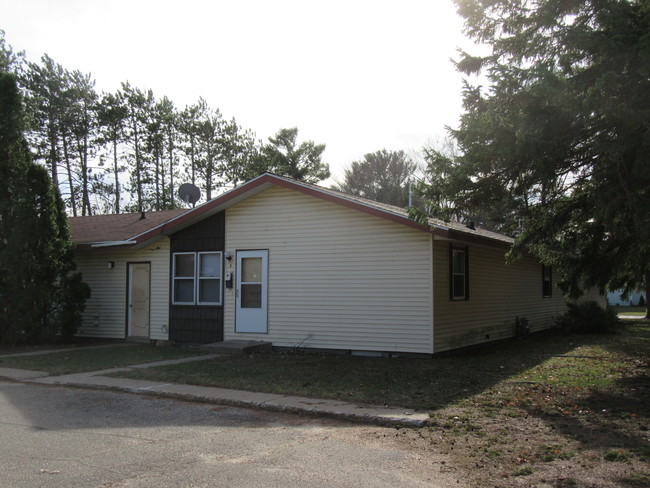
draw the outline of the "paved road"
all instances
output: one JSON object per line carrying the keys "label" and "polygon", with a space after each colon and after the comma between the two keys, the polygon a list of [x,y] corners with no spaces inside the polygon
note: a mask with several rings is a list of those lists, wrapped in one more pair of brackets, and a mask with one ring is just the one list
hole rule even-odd
{"label": "paved road", "polygon": [[395,440],[395,429],[354,425],[332,420],[308,419],[292,415],[162,399],[122,393],[52,387],[0,381],[0,487],[102,487],[106,488],[165,487],[359,487],[436,487],[459,486],[453,473],[440,472],[445,460],[430,453],[424,455]]}

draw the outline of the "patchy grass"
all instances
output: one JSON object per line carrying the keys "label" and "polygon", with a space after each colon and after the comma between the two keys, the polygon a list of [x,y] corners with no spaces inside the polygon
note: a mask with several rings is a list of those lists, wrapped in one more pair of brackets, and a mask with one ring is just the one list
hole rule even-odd
{"label": "patchy grass", "polygon": [[[0,357],[0,367],[14,368],[49,372],[54,375],[59,375],[100,370],[112,368],[198,355],[196,351],[192,351],[163,347],[157,347],[149,345],[140,345],[123,344],[114,346],[96,347],[83,347],[73,350],[26,356]],[[14,349],[14,353],[20,351]],[[28,349],[22,352],[30,352]]]}
{"label": "patchy grass", "polygon": [[542,461],[547,462],[551,462],[560,459],[565,460],[570,459],[575,456],[575,452],[564,450],[562,446],[556,446],[542,445],[539,449],[538,455]]}
{"label": "patchy grass", "polygon": [[528,467],[524,467],[513,471],[512,476],[516,477],[521,476],[529,476],[533,474],[533,472],[532,468]]}
{"label": "patchy grass", "polygon": [[623,324],[619,334],[606,335],[557,336],[550,333],[534,336],[527,340],[435,359],[377,358],[304,354],[262,354],[127,372],[121,376],[338,399],[362,403],[383,404],[429,410],[431,418],[430,427],[420,429],[398,429],[399,439],[420,454],[431,453],[447,455],[457,471],[464,473],[467,487],[497,486],[502,488],[523,486],[582,487],[614,487],[647,486],[650,436],[650,321],[638,320]]}
{"label": "patchy grass", "polygon": [[[434,409],[479,388],[481,381],[477,381],[475,374],[462,366],[463,360],[459,358],[449,358],[441,362],[423,359],[354,357],[337,355],[283,354],[269,353],[223,358],[201,364],[167,366],[124,374],[129,377],[155,379],[166,382],[183,382],[192,384],[325,398],[335,398],[353,402],[411,407],[425,410]],[[447,388],[439,389],[440,381],[456,375],[455,381],[445,382]]]}
{"label": "patchy grass", "polygon": [[[453,356],[432,359],[408,358],[353,357],[345,355],[321,355],[305,353],[270,353],[221,358],[207,362],[175,365],[116,374],[126,377],[276,393],[338,399],[362,403],[407,407],[422,410],[436,410],[490,389],[498,385],[507,386],[511,391],[515,385],[527,392],[529,385],[540,388],[555,387],[580,389],[589,388],[610,388],[636,368],[636,364],[629,361],[628,352],[612,348],[612,343],[624,344],[630,334],[610,335],[574,336],[562,337],[549,333],[536,336],[527,341],[506,343],[487,349],[476,350]],[[629,324],[627,330],[634,328],[634,324]]]}
{"label": "patchy grass", "polygon": [[543,385],[551,385],[563,387],[588,388],[609,388],[615,385],[616,381],[625,375],[629,369],[626,354],[609,351],[607,343],[591,345],[583,345],[576,347],[566,354],[553,355],[527,370],[509,379],[514,382],[528,382]]}
{"label": "patchy grass", "polygon": [[[650,454],[650,321],[640,320],[626,324],[621,334],[610,336],[593,336],[575,337],[574,347],[560,355],[551,355],[533,366],[475,395],[469,396],[432,413],[435,422],[424,437],[450,455],[471,474],[473,466],[483,466],[482,475],[474,478],[471,486],[484,486],[485,479],[498,482],[489,484],[501,487],[521,486],[518,477],[526,476],[526,486],[579,487],[609,487],[650,486],[647,468]],[[468,436],[446,427],[443,421],[452,415],[478,426],[482,436]],[[488,454],[497,445],[502,455],[495,458]]]}
{"label": "patchy grass", "polygon": [[629,486],[646,487],[650,487],[650,474],[642,473],[633,473],[632,475],[623,479],[623,482]]}

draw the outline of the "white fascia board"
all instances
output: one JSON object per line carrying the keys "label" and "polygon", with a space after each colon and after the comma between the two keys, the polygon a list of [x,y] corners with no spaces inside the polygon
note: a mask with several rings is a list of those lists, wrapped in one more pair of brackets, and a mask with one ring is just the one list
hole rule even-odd
{"label": "white fascia board", "polygon": [[135,244],[135,242],[131,240],[126,240],[124,241],[114,241],[100,242],[91,244],[92,249],[93,248],[98,248],[109,247],[120,246],[131,245]]}

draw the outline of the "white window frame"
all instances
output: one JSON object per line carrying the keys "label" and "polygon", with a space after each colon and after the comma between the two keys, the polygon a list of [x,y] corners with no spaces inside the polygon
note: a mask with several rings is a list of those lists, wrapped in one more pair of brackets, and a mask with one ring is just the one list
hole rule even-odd
{"label": "white window frame", "polygon": [[[192,252],[177,252],[172,254],[172,304],[177,305],[195,305],[196,289],[196,253]],[[194,256],[194,268],[192,277],[176,277],[176,265],[177,261],[176,257],[181,255],[190,255]],[[178,280],[188,281],[191,279],[193,283],[192,286],[193,294],[192,301],[187,302],[183,301],[176,301],[175,296],[176,284]]]}
{"label": "white window frame", "polygon": [[[202,252],[176,252],[172,254],[172,281],[171,300],[173,305],[217,306],[222,304],[223,276],[223,253],[220,251],[204,251]],[[220,262],[220,273],[218,277],[199,277],[201,255],[218,255]],[[218,280],[219,284],[218,289],[218,300],[213,302],[199,301],[199,282],[202,280]],[[176,277],[176,255],[190,255],[194,256],[194,268],[192,277]],[[193,293],[192,301],[179,302],[175,300],[176,281],[181,280],[189,281],[191,279],[193,283],[192,289]]]}
{"label": "white window frame", "polygon": [[[213,306],[222,304],[222,293],[223,261],[222,252],[214,251],[208,251],[206,252],[197,252],[195,262],[196,269],[195,272],[196,282],[195,295],[196,305],[209,305]],[[218,277],[200,277],[200,263],[202,255],[218,255],[220,263],[220,273]],[[199,300],[200,280],[218,280],[219,284],[218,289],[218,300],[214,302],[203,302]]]}

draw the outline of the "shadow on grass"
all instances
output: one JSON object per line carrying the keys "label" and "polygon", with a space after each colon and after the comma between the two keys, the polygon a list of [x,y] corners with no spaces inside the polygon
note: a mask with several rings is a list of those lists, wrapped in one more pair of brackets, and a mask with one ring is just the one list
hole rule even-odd
{"label": "shadow on grass", "polygon": [[584,449],[593,449],[604,453],[604,459],[613,462],[639,461],[644,463],[650,460],[650,447],[648,443],[650,434],[650,320],[625,325],[624,333],[599,342],[600,346],[615,358],[615,363],[625,365],[609,386],[583,389],[570,389],[555,392],[550,388],[542,392],[547,400],[552,397],[554,405],[529,396],[529,406],[523,409],[531,416],[538,418],[557,432],[578,441]]}
{"label": "shadow on grass", "polygon": [[474,396],[539,365],[551,357],[569,354],[574,348],[587,343],[606,342],[607,336],[559,336],[553,332],[545,332],[530,337],[525,341],[503,343],[443,357],[427,358],[375,358],[305,353],[272,353],[219,359],[199,364],[176,365],[114,374],[118,376],[173,382],[321,398],[330,398],[359,403],[405,407],[421,410],[435,410]]}

